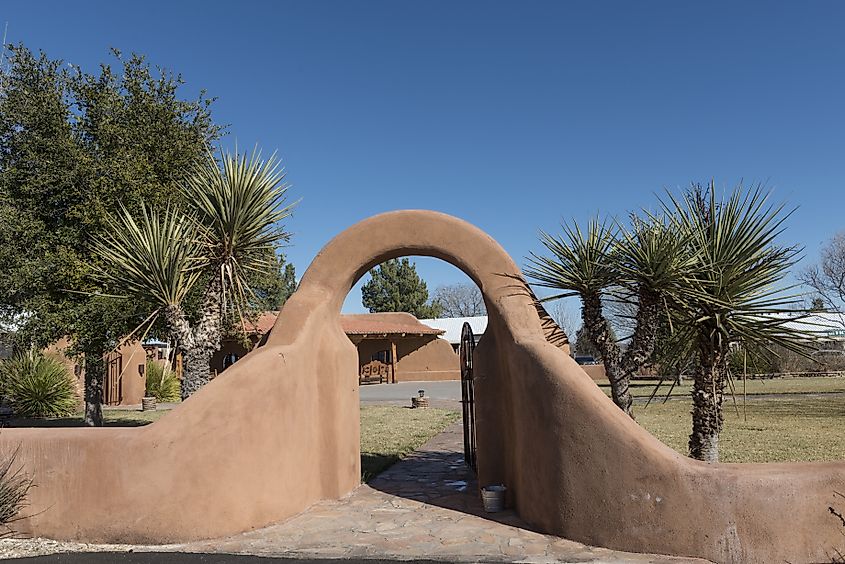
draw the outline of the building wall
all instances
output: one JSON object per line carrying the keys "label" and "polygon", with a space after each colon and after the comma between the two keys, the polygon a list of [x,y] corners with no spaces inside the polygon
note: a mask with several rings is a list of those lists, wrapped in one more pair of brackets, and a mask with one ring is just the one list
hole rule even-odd
{"label": "building wall", "polygon": [[245,347],[243,343],[237,340],[231,339],[224,339],[221,345],[221,349],[213,354],[210,363],[211,372],[213,377],[224,371],[224,360],[227,355],[232,354],[236,354],[238,361],[253,349]]}
{"label": "building wall", "polygon": [[601,364],[589,365],[581,365],[581,367],[594,381],[607,383],[608,381],[604,364],[602,362]]}
{"label": "building wall", "polygon": [[77,397],[80,403],[80,407],[84,405],[84,373],[80,364],[76,359],[69,357],[66,353],[69,343],[68,338],[63,338],[58,341],[50,345],[43,350],[44,355],[54,358],[63,364],[73,378]]}
{"label": "building wall", "polygon": [[[146,378],[140,371],[140,367],[146,364],[146,352],[138,341],[133,341],[132,343],[124,345],[116,352],[106,356],[105,359],[108,367],[108,361],[119,356],[122,369],[117,375],[119,382],[119,405],[131,405],[140,404],[145,392]],[[84,402],[84,371],[80,362],[66,353],[70,342],[67,338],[63,338],[43,349],[43,353],[60,361],[74,378],[77,396],[81,406]],[[107,374],[104,385],[109,386]]]}
{"label": "building wall", "polygon": [[[448,342],[435,336],[409,337],[401,337],[397,336],[395,341],[397,350],[396,377],[397,382],[410,381],[460,380],[460,370],[459,359]],[[373,355],[383,350],[391,350],[390,339],[364,339],[357,344],[359,356],[359,367],[371,361]]]}
{"label": "building wall", "polygon": [[140,342],[134,340],[133,343],[122,346],[118,351],[123,360],[123,369],[121,375],[121,384],[122,392],[120,405],[131,405],[140,404],[145,395],[146,381],[146,376],[141,374],[141,367],[146,365],[147,355]]}

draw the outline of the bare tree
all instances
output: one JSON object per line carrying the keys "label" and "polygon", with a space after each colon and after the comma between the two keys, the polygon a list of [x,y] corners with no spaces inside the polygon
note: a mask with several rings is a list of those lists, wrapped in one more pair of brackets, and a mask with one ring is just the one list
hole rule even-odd
{"label": "bare tree", "polygon": [[457,284],[439,286],[435,291],[432,302],[440,304],[443,309],[442,315],[448,318],[482,316],[487,314],[486,309],[481,292],[475,284],[461,283]]}
{"label": "bare tree", "polygon": [[[819,263],[811,266],[802,272],[800,276],[801,280],[816,292],[823,302],[824,306],[831,311],[845,311],[845,230],[836,234],[821,250]],[[814,300],[813,306],[820,305]]]}
{"label": "bare tree", "polygon": [[571,344],[573,344],[575,339],[577,322],[576,318],[570,310],[566,308],[566,303],[562,300],[557,300],[547,309],[552,318],[565,333]]}

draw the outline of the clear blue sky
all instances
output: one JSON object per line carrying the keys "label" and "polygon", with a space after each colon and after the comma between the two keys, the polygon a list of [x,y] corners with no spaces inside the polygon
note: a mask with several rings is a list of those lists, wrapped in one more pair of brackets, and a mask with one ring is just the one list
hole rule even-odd
{"label": "clear blue sky", "polygon": [[[218,99],[214,106],[215,121],[231,124],[226,142],[278,150],[288,169],[292,197],[303,199],[289,225],[294,235],[287,253],[301,275],[320,247],[343,228],[374,213],[401,208],[430,208],[458,215],[488,231],[521,265],[530,250],[538,250],[537,229],[554,230],[561,218],[587,219],[591,214],[619,215],[654,202],[656,193],[714,177],[719,185],[763,181],[775,190],[775,198],[800,207],[789,222],[784,242],[804,244],[807,264],[817,258],[820,244],[845,226],[845,39],[845,3],[832,1],[712,3],[672,2],[354,2],[169,2],[5,2],[0,9],[0,23],[8,20],[10,40],[89,69],[108,58],[108,47],[146,54],[152,63],[183,73],[189,93],[203,88]],[[465,279],[455,268],[426,259],[417,265],[430,287]],[[357,289],[347,301],[347,311],[362,310]]]}

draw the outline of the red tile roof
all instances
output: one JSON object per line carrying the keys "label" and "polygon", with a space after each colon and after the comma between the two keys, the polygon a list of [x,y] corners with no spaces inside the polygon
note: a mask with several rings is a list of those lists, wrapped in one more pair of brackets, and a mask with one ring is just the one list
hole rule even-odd
{"label": "red tile roof", "polygon": [[408,313],[375,313],[371,314],[350,314],[341,316],[341,324],[346,335],[389,334],[439,335],[445,331],[430,327],[421,323],[412,315]]}
{"label": "red tile roof", "polygon": [[[353,314],[341,315],[341,325],[346,335],[410,334],[415,335],[442,335],[445,331],[428,326],[419,322],[413,315],[406,313],[375,313],[371,314]],[[278,315],[278,311],[269,311],[261,314],[255,323],[246,322],[248,332],[262,335],[272,329]]]}

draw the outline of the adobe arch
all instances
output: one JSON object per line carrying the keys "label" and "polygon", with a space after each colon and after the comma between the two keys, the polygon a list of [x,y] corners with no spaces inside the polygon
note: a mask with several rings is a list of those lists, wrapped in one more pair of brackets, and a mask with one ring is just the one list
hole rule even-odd
{"label": "adobe arch", "polygon": [[158,422],[136,429],[7,429],[0,433],[0,448],[20,446],[19,461],[36,479],[24,531],[52,538],[107,542],[159,543],[223,536],[263,526],[293,515],[317,501],[342,497],[357,486],[360,478],[357,352],[340,328],[339,313],[344,296],[365,270],[386,259],[408,254],[434,256],[450,262],[468,274],[482,288],[491,321],[475,356],[479,483],[505,482],[518,515],[541,530],[590,544],[631,551],[701,557],[723,562],[823,561],[842,545],[841,522],[827,510],[838,505],[835,491],[845,491],[845,463],[710,465],[689,459],[669,449],[624,415],[565,352],[548,341],[557,334],[546,324],[515,264],[492,238],[463,221],[434,212],[404,211],[380,215],[355,225],[331,241],[316,258],[281,313],[267,341]]}

